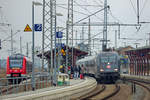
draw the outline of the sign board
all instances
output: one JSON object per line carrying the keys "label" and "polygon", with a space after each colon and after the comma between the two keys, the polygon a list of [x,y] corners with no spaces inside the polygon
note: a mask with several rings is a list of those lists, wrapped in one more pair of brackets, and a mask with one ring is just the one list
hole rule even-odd
{"label": "sign board", "polygon": [[34,25],[35,31],[42,31],[42,24],[36,24]]}
{"label": "sign board", "polygon": [[64,43],[58,43],[57,42],[56,47],[63,47],[61,48],[65,47]]}
{"label": "sign board", "polygon": [[24,32],[31,32],[32,30],[28,24],[27,24],[24,30]]}
{"label": "sign board", "polygon": [[63,36],[63,32],[59,31],[57,32],[56,33],[56,37],[58,38],[62,38]]}

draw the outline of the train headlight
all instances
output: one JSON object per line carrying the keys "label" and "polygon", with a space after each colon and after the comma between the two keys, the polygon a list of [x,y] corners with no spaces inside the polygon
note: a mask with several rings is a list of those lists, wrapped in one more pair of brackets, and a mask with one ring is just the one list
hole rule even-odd
{"label": "train headlight", "polygon": [[20,72],[23,72],[23,70],[20,70]]}
{"label": "train headlight", "polygon": [[101,69],[100,68],[100,72],[103,72],[105,70]]}
{"label": "train headlight", "polygon": [[113,69],[116,71],[118,71],[118,69]]}
{"label": "train headlight", "polygon": [[9,71],[12,72],[12,70]]}

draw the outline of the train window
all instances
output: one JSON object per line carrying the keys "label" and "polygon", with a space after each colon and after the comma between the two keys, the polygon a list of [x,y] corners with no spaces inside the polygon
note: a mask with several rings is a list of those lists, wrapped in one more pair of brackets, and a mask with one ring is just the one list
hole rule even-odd
{"label": "train window", "polygon": [[17,67],[21,68],[23,63],[23,59],[10,59],[9,63],[10,61],[10,68],[19,68]]}
{"label": "train window", "polygon": [[116,56],[109,56],[107,57],[101,57],[101,62],[105,63],[110,62],[116,62]]}

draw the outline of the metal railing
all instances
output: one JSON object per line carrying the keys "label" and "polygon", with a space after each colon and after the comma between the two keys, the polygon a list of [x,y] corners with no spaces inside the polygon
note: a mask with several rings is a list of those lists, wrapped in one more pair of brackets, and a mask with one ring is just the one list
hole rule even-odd
{"label": "metal railing", "polygon": [[[5,78],[0,78],[0,96],[11,94],[14,94],[27,91],[31,91],[32,89],[32,80],[31,82],[32,77],[28,76],[30,77],[21,77]],[[51,86],[51,81],[48,75],[36,75],[35,78],[35,89],[39,89],[44,88]]]}

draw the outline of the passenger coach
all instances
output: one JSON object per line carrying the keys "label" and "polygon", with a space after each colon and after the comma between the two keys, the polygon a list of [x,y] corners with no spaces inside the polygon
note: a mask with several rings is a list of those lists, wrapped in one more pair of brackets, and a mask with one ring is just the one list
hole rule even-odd
{"label": "passenger coach", "polygon": [[105,80],[109,80],[116,81],[120,76],[120,58],[116,52],[100,52],[100,53],[94,56],[89,56],[84,58],[77,61],[76,64],[79,66],[84,66],[85,70],[85,74],[91,75],[95,77],[96,79],[101,81]]}

